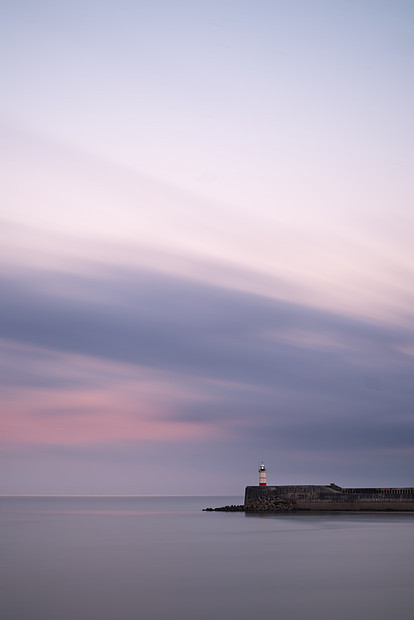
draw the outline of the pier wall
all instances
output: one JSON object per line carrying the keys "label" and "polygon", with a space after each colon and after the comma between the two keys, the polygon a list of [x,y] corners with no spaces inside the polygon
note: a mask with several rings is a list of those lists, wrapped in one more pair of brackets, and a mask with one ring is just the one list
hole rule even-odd
{"label": "pier wall", "polygon": [[325,511],[414,511],[414,488],[352,488],[348,489],[332,484],[327,486],[321,485],[298,485],[261,487],[257,486],[247,486],[245,493],[245,506],[247,510],[258,511],[271,511],[273,505],[277,510],[277,506],[284,502],[294,510]]}

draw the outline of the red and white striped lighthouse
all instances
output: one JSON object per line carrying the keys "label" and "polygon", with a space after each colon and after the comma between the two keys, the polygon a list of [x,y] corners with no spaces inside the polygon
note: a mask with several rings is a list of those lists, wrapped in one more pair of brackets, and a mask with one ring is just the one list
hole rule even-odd
{"label": "red and white striped lighthouse", "polygon": [[267,486],[266,479],[266,468],[263,462],[262,463],[259,468],[259,485],[260,487],[264,487]]}

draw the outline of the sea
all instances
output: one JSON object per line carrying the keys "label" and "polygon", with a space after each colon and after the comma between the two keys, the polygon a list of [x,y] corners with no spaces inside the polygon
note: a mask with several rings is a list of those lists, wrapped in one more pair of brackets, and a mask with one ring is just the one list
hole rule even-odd
{"label": "sea", "polygon": [[259,514],[204,512],[202,508],[244,503],[242,497],[164,497],[66,497],[0,497],[1,543],[1,576],[0,617],[5,620],[263,620],[268,618],[286,620],[367,620],[412,620],[414,616],[414,513],[317,513]]}

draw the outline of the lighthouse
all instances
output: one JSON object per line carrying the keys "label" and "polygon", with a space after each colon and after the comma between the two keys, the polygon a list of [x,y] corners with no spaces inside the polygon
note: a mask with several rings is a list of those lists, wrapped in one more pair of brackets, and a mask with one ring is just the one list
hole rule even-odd
{"label": "lighthouse", "polygon": [[264,487],[267,485],[266,480],[266,468],[263,462],[262,463],[259,468],[259,485],[260,487]]}

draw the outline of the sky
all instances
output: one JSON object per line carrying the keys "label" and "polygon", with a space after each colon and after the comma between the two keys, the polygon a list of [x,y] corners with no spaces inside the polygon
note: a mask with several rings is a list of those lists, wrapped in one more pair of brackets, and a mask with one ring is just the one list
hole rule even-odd
{"label": "sky", "polygon": [[0,28],[1,101],[0,106],[1,231],[0,378],[1,494],[243,494],[245,486],[258,484],[257,465],[264,459],[270,484],[338,484],[342,486],[414,486],[414,287],[413,114],[414,2],[408,0],[86,0],[4,0]]}

